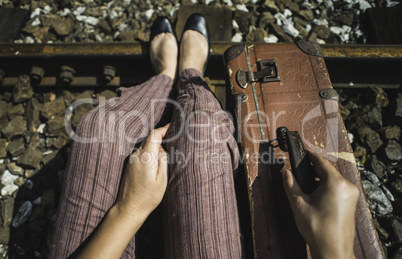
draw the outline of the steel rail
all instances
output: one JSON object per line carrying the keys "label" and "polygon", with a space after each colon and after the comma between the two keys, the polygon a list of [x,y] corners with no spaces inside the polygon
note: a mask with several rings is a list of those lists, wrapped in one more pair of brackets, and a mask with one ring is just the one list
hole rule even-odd
{"label": "steel rail", "polygon": [[[147,55],[149,47],[149,42],[135,42],[131,43],[97,43],[49,44],[0,44],[0,58],[4,57],[19,56],[23,57],[48,56],[74,56],[78,55],[95,56],[126,56]],[[324,58],[402,58],[402,45],[321,45]],[[230,47],[239,43],[215,42],[211,44],[211,55],[223,55],[224,51]]]}

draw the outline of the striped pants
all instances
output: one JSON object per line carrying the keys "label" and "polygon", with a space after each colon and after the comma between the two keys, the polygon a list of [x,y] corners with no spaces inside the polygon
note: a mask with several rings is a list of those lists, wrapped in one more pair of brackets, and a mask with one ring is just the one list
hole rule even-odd
{"label": "striped pants", "polygon": [[[166,118],[171,118],[171,125],[167,133],[164,146],[170,157],[168,185],[163,202],[163,224],[164,256],[168,258],[240,258],[242,253],[239,221],[234,187],[233,172],[237,169],[239,157],[236,141],[233,137],[234,126],[230,118],[223,110],[199,72],[193,69],[187,69],[181,73],[176,87],[173,92],[173,80],[165,75],[159,75],[138,86],[127,88],[121,88],[121,94],[94,109],[84,116],[78,127],[70,155],[58,212],[58,216],[49,258],[66,258],[79,248],[88,238],[114,203],[116,199],[126,159],[151,130],[167,123]],[[121,258],[135,258],[135,238],[132,239]],[[175,101],[170,98],[172,91],[176,96]]]}

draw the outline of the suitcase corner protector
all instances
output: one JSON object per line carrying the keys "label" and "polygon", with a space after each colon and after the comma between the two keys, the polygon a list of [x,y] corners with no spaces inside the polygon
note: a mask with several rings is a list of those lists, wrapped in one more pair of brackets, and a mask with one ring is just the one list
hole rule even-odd
{"label": "suitcase corner protector", "polygon": [[230,61],[231,61],[235,59],[243,53],[245,44],[239,44],[234,46],[233,46],[227,49],[224,53],[224,60],[227,65]]}
{"label": "suitcase corner protector", "polygon": [[303,40],[299,41],[296,41],[295,43],[298,47],[300,50],[309,55],[311,55],[319,57],[323,57],[323,54],[320,45],[314,42],[307,41]]}

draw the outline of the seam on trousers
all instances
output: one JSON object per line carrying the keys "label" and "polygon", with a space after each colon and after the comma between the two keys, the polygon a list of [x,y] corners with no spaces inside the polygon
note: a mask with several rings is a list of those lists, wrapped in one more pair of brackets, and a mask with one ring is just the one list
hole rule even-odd
{"label": "seam on trousers", "polygon": [[[199,228],[199,222],[198,217],[199,219],[198,203],[197,196],[195,195],[195,202],[197,229],[197,238],[199,255],[201,258],[201,244],[200,242],[201,240]],[[196,93],[194,83],[193,83],[191,74],[186,71],[191,76],[187,76],[192,88],[193,94],[193,112],[195,112],[196,108]],[[194,194],[196,194],[197,194],[197,179],[195,169],[195,155],[193,151],[193,162],[192,169],[195,183],[194,186],[195,190]],[[195,136],[197,127],[194,127],[193,134],[193,139],[195,139]],[[194,151],[196,148],[196,141],[194,141],[193,148]],[[198,120],[198,116],[196,116],[197,121]]]}

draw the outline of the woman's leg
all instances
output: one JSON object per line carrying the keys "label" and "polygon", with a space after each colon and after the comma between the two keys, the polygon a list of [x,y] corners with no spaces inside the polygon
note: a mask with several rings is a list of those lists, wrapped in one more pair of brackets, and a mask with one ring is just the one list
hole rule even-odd
{"label": "woman's leg", "polygon": [[[75,139],[70,155],[60,202],[57,221],[49,258],[66,258],[79,247],[94,230],[115,201],[118,191],[125,159],[133,151],[134,145],[147,135],[161,119],[174,81],[167,75],[159,75],[138,86],[123,89],[120,97],[112,98],[103,105],[99,106],[84,116],[79,125],[76,134],[82,139]],[[134,239],[127,248],[123,257],[134,258]]]}
{"label": "woman's leg", "polygon": [[233,173],[237,168],[239,156],[236,142],[233,136],[234,127],[232,121],[223,110],[203,79],[201,73],[195,69],[185,69],[180,75],[177,88],[177,103],[173,115],[172,124],[168,131],[167,138],[167,149],[170,159],[168,187],[164,201],[164,230],[165,258],[241,258],[241,239],[234,185]]}

